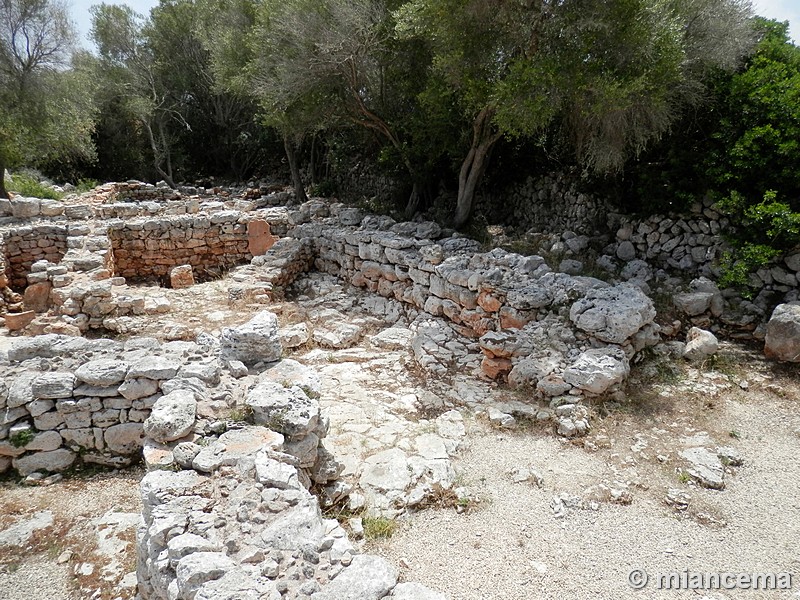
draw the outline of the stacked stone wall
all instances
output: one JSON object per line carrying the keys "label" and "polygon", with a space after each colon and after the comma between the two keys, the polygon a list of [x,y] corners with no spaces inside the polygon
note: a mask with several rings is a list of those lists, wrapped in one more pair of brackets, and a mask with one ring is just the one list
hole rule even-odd
{"label": "stacked stone wall", "polygon": [[3,242],[3,251],[6,267],[6,275],[12,288],[19,289],[24,289],[27,283],[27,277],[31,270],[33,263],[42,260],[57,263],[62,260],[67,251],[67,228],[62,225],[33,225],[8,229],[2,234]]}
{"label": "stacked stone wall", "polygon": [[535,232],[542,233],[571,231],[581,234],[591,235],[605,230],[608,214],[613,210],[608,202],[582,188],[580,180],[575,172],[553,173],[537,178],[529,177],[523,182],[498,189],[484,189],[478,194],[477,212],[492,216],[491,222],[513,223],[517,232]]}
{"label": "stacked stone wall", "polygon": [[140,219],[112,224],[107,232],[112,244],[116,274],[127,279],[166,278],[173,267],[186,264],[192,265],[196,278],[201,279],[216,275],[236,265],[250,260],[253,256],[249,249],[248,224],[237,211],[221,211],[213,214],[190,215],[156,219]]}

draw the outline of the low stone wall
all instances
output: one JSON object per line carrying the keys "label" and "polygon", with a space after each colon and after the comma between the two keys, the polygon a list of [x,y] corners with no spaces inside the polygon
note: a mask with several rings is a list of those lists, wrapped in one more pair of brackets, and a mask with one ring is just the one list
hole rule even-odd
{"label": "low stone wall", "polygon": [[[720,265],[725,253],[731,250],[722,235],[732,227],[729,220],[714,210],[710,204],[704,206],[698,203],[689,215],[655,215],[639,220],[622,219],[617,230],[615,242],[605,249],[606,254],[600,263],[612,269],[621,269],[624,275],[626,269],[632,275],[643,272],[651,273],[656,269],[663,269],[669,273],[677,273],[684,277],[701,276],[716,281],[721,273]],[[754,290],[765,316],[779,302],[791,302],[800,298],[798,283],[800,279],[800,249],[781,257],[749,276],[749,284]]]}
{"label": "low stone wall", "polygon": [[391,597],[397,600],[444,600],[444,596],[415,583],[398,583],[398,570],[384,559],[358,553],[340,524],[334,519],[323,519],[317,500],[304,485],[292,457],[283,452],[283,437],[263,427],[249,427],[220,435],[217,465],[205,470],[152,471],[142,480],[143,522],[137,542],[139,591],[142,600],[278,600],[310,597],[316,600],[378,600]]}
{"label": "low stone wall", "polygon": [[[156,400],[169,388],[168,381],[179,375],[182,365],[176,358],[163,355],[158,341],[150,339],[132,340],[125,344],[108,340],[93,340],[55,335],[16,339],[8,355],[10,363],[0,397],[0,472],[12,466],[19,474],[25,476],[36,471],[62,471],[73,465],[79,457],[82,461],[114,466],[129,464],[142,449],[143,424]],[[92,355],[119,356],[119,359],[91,359]]]}
{"label": "low stone wall", "polygon": [[23,290],[27,283],[27,276],[31,271],[31,267],[36,261],[44,260],[54,263],[59,263],[67,252],[67,228],[62,225],[33,225],[7,229],[1,233],[3,241],[7,277],[11,286],[16,289]]}
{"label": "low stone wall", "polygon": [[196,276],[201,279],[251,259],[253,255],[249,250],[248,223],[240,221],[242,216],[240,212],[224,211],[207,215],[181,216],[157,219],[139,219],[111,224],[108,231],[114,254],[115,270],[117,274],[128,279],[166,278],[173,267],[188,264],[192,266]]}
{"label": "low stone wall", "polygon": [[606,230],[607,216],[612,209],[607,202],[589,192],[580,190],[580,182],[577,174],[573,172],[553,173],[539,178],[528,177],[524,182],[501,189],[484,189],[479,192],[476,212],[492,216],[492,222],[512,223],[518,232],[533,232],[544,233],[570,231],[580,234],[590,235]]}

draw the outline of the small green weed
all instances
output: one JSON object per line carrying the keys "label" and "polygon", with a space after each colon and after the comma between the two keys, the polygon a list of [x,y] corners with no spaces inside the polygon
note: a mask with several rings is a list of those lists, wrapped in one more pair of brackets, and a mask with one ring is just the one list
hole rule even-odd
{"label": "small green weed", "polygon": [[395,532],[398,524],[393,520],[388,518],[382,517],[365,516],[362,521],[364,529],[365,538],[368,540],[389,539]]}
{"label": "small green weed", "polygon": [[14,433],[14,434],[9,437],[9,443],[16,448],[21,448],[27,445],[34,439],[35,435],[32,430],[26,429]]}

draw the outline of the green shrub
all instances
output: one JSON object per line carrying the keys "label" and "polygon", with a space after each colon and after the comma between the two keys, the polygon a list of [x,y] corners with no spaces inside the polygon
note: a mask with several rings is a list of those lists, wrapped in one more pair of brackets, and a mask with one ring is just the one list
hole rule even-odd
{"label": "green shrub", "polygon": [[75,193],[81,194],[92,190],[99,185],[99,181],[93,179],[83,178],[78,181],[76,186]]}
{"label": "green shrub", "polygon": [[57,200],[61,199],[63,195],[51,188],[42,184],[34,178],[26,174],[18,173],[11,176],[11,182],[8,186],[8,190],[25,197],[33,197],[43,199],[50,199]]}
{"label": "green shrub", "polygon": [[761,202],[757,204],[750,203],[744,195],[734,192],[727,198],[719,202],[717,206],[721,212],[729,216],[736,225],[736,235],[728,238],[734,249],[723,256],[720,285],[747,288],[749,275],[800,243],[800,212],[794,212],[788,204],[777,201],[777,192],[770,190],[765,193]]}
{"label": "green shrub", "polygon": [[33,432],[29,429],[25,429],[17,432],[13,434],[9,437],[9,443],[16,448],[21,448],[29,444],[33,440],[35,436]]}

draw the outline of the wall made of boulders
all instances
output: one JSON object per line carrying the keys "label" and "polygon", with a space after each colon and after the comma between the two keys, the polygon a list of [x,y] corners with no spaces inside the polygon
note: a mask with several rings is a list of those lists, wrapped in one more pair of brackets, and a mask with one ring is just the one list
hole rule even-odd
{"label": "wall made of boulders", "polygon": [[607,201],[581,189],[579,177],[576,173],[570,171],[559,173],[553,173],[537,178],[529,177],[523,182],[502,188],[483,189],[479,192],[476,212],[491,216],[492,222],[512,223],[518,232],[556,232],[571,231],[581,234],[591,235],[605,230],[608,213],[612,210]]}
{"label": "wall made of boulders", "polygon": [[[649,270],[662,269],[669,273],[676,273],[687,279],[700,275],[714,281],[719,279],[726,253],[731,251],[731,247],[723,237],[725,233],[732,233],[732,226],[728,218],[719,214],[708,201],[705,205],[697,203],[688,215],[654,215],[638,220],[621,217],[617,225],[616,240],[605,249],[606,256],[602,258],[601,265],[612,268],[621,267],[623,274],[628,269],[634,276],[639,269],[635,265],[644,261]],[[790,302],[798,299],[798,283],[800,279],[800,250],[788,253],[749,275],[748,284],[763,301],[765,312],[774,307],[776,300]]]}
{"label": "wall made of boulders", "polygon": [[173,267],[180,265],[191,265],[197,278],[201,279],[215,275],[236,265],[250,260],[252,256],[248,234],[248,224],[239,211],[221,211],[216,213],[135,220],[110,224],[108,235],[112,244],[116,274],[131,280],[153,277],[165,279]]}
{"label": "wall made of boulders", "polygon": [[7,229],[2,233],[6,268],[6,273],[10,286],[16,289],[24,289],[27,283],[27,277],[31,270],[32,264],[43,259],[56,264],[62,260],[67,251],[67,228],[61,225],[33,225]]}

